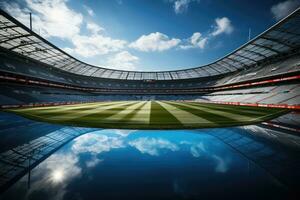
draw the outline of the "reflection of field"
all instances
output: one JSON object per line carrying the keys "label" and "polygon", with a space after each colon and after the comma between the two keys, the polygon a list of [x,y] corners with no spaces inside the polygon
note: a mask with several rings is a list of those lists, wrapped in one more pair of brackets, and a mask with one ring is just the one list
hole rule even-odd
{"label": "reflection of field", "polygon": [[205,128],[212,127],[233,126],[251,124],[267,120],[275,117],[288,111],[284,109],[238,106],[212,104],[185,102],[159,101],[122,101],[120,102],[101,102],[62,106],[39,107],[31,108],[11,109],[11,111],[31,119],[68,125],[91,127],[141,129],[173,129],[196,128]]}

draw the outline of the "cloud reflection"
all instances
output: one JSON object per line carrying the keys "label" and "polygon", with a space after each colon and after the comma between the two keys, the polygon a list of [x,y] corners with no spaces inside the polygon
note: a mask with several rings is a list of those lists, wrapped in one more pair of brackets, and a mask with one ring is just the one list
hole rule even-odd
{"label": "cloud reflection", "polygon": [[108,152],[112,149],[120,148],[125,147],[123,139],[119,136],[119,137],[103,135],[104,134],[90,133],[92,134],[87,134],[75,139],[75,142],[72,147],[73,153],[77,154],[82,153],[86,153],[99,154],[103,152]]}
{"label": "cloud reflection", "polygon": [[200,157],[202,152],[204,152],[202,153],[206,152],[206,148],[205,150],[204,145],[202,142],[197,143],[199,144],[193,145],[190,147],[190,153],[191,151],[192,156],[196,157]]}
{"label": "cloud reflection", "polygon": [[95,167],[96,165],[103,161],[103,159],[99,159],[96,157],[93,158],[93,159],[86,161],[86,166],[89,168]]}
{"label": "cloud reflection", "polygon": [[231,163],[231,160],[224,156],[220,155],[216,155],[217,144],[210,143],[206,142],[204,146],[204,142],[195,142],[183,141],[179,143],[182,145],[186,145],[190,146],[190,152],[193,157],[198,158],[202,156],[209,157],[210,159],[216,163],[215,170],[215,172],[222,173],[226,173],[228,170]]}
{"label": "cloud reflection", "polygon": [[[206,135],[199,135],[192,137],[188,134],[184,139],[180,133],[180,137],[176,137],[176,133],[172,133],[172,137],[168,134],[158,132],[155,136],[149,135],[153,132],[141,131],[104,130],[87,133],[77,138],[60,150],[48,158],[35,169],[34,180],[31,188],[27,193],[28,199],[33,194],[37,192],[43,191],[48,194],[51,199],[62,199],[68,192],[70,182],[85,176],[81,172],[90,168],[95,168],[105,162],[105,160],[110,158],[110,151],[128,147],[128,152],[134,148],[139,151],[142,155],[159,156],[165,153],[170,153],[179,151],[186,152],[180,155],[190,155],[196,159],[193,161],[207,159],[213,165],[213,170],[218,173],[226,173],[230,166],[231,160],[227,158],[222,148],[220,148],[218,141]],[[120,154],[115,154],[115,156],[120,156]],[[211,164],[207,165],[211,168]]]}
{"label": "cloud reflection", "polygon": [[[76,165],[78,164],[78,157],[70,153],[65,154],[61,152],[52,155],[37,167],[32,175],[32,182],[30,190],[26,194],[26,199],[30,199],[37,194],[47,194],[49,200],[50,199],[58,200],[62,199],[67,191],[67,187],[70,182],[76,177],[80,176],[82,171],[80,167]],[[28,179],[25,176],[24,179]]]}
{"label": "cloud reflection", "polygon": [[226,159],[216,155],[212,155],[212,158],[214,158],[216,162],[216,164],[215,171],[221,173],[226,173],[228,171],[229,167],[230,160]]}
{"label": "cloud reflection", "polygon": [[46,166],[47,170],[50,172],[47,178],[52,184],[55,184],[64,181],[68,181],[74,177],[80,175],[81,173],[81,168],[76,165],[78,161],[78,157],[72,154],[73,153],[70,153],[66,154],[55,154],[47,159]]}
{"label": "cloud reflection", "polygon": [[159,154],[160,150],[164,149],[169,150],[174,152],[179,150],[179,147],[175,144],[167,140],[158,138],[159,139],[154,138],[142,137],[144,138],[139,138],[129,142],[129,145],[136,148],[138,150],[143,154],[148,154],[152,156],[159,156]]}

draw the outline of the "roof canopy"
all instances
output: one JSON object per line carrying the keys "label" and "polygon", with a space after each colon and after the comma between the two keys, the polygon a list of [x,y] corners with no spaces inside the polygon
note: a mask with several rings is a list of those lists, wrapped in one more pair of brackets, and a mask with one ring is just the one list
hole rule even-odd
{"label": "roof canopy", "polygon": [[182,70],[149,72],[116,70],[94,66],[78,60],[60,49],[35,33],[5,12],[0,9],[0,46],[6,49],[23,55],[54,67],[76,74],[95,77],[116,79],[133,80],[173,80],[205,77],[217,75],[235,71],[242,68],[254,66],[259,62],[276,55],[298,48],[300,44],[300,7],[298,9],[282,20],[258,36],[226,56],[210,64],[194,68]]}

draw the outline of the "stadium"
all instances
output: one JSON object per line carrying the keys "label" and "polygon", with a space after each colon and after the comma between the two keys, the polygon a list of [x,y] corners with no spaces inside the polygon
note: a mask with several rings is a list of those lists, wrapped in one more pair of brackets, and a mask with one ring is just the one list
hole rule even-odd
{"label": "stadium", "polygon": [[[38,34],[3,10],[0,10],[0,104],[1,108],[0,123],[1,140],[0,163],[0,189],[4,199],[23,199],[27,194],[30,198],[43,199],[43,195],[52,193],[48,191],[35,194],[39,184],[40,171],[53,163],[69,159],[62,157],[56,160],[63,148],[75,149],[78,145],[88,139],[88,135],[95,135],[94,141],[85,143],[91,152],[94,146],[105,148],[100,152],[108,152],[112,149],[135,147],[144,155],[155,157],[148,160],[137,161],[134,154],[124,153],[108,162],[99,182],[88,183],[87,178],[78,182],[87,184],[77,186],[64,194],[64,199],[74,199],[77,194],[83,199],[88,198],[81,193],[91,194],[93,199],[99,197],[110,199],[126,198],[135,199],[197,199],[201,197],[213,199],[222,197],[253,199],[288,199],[298,195],[300,161],[299,157],[300,141],[299,135],[300,83],[300,8],[298,8],[266,30],[233,51],[210,63],[202,66],[170,71],[128,71],[94,66],[77,59]],[[215,179],[208,176],[204,183],[209,183],[202,191],[201,178],[197,170],[201,166],[185,158],[178,150],[180,145],[195,145],[187,147],[194,157],[201,157],[200,150],[210,156],[214,162],[222,162],[215,170],[223,173],[225,163],[239,158],[227,159],[225,155],[217,157],[213,151],[224,146],[232,151],[235,156],[239,155],[244,160],[230,175],[232,182],[226,182],[224,175],[215,175]],[[162,185],[169,177],[159,179],[160,173],[172,175],[173,172],[183,176],[176,179],[173,185],[177,192],[170,192]],[[211,145],[213,150],[194,144],[189,140],[198,136]],[[166,150],[175,154],[161,160],[157,160]],[[112,136],[110,131],[125,132],[125,136]],[[120,187],[120,197],[111,191],[115,187]],[[54,181],[60,180],[62,173],[55,172]],[[97,164],[105,162],[106,156],[99,158],[99,152]],[[142,149],[136,141],[144,141],[146,146]],[[211,182],[223,179],[222,186]],[[133,138],[140,131],[144,138]],[[231,185],[240,189],[232,194]],[[88,190],[89,186],[94,188],[93,194]],[[186,165],[179,163],[179,156]],[[221,193],[212,193],[213,188]],[[151,176],[159,178],[151,181]],[[118,144],[116,138],[123,140]],[[75,169],[66,167],[65,171]],[[159,143],[158,147],[154,147],[155,142]],[[160,138],[169,138],[168,142]],[[115,147],[106,147],[107,143]],[[83,168],[80,175],[84,176]],[[191,174],[184,176],[190,170]],[[146,151],[147,146],[152,150]],[[244,179],[238,180],[239,175]],[[123,168],[118,170],[119,164]]]}

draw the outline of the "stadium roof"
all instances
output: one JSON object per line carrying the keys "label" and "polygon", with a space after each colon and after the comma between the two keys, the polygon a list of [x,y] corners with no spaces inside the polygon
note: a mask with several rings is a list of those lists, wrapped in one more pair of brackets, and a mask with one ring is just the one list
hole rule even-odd
{"label": "stadium roof", "polygon": [[234,51],[220,59],[207,65],[183,70],[169,71],[144,72],[138,71],[130,71],[116,70],[94,66],[83,62],[73,57],[49,42],[0,9],[0,46],[6,49],[23,55],[54,67],[76,74],[95,77],[106,78],[129,80],[170,80],[196,78],[218,75],[238,70],[247,67],[255,66],[257,63],[274,56],[299,48],[300,44],[300,7],[298,9],[253,39]]}

